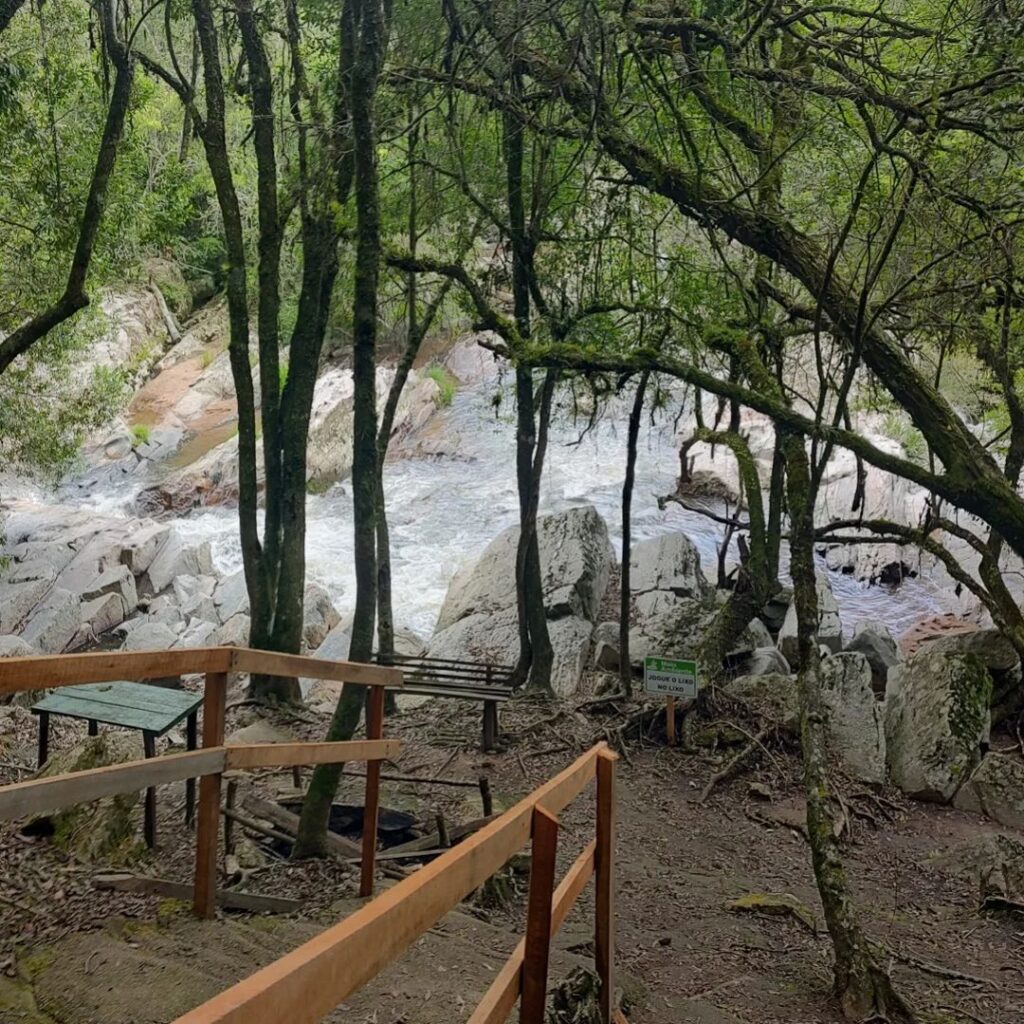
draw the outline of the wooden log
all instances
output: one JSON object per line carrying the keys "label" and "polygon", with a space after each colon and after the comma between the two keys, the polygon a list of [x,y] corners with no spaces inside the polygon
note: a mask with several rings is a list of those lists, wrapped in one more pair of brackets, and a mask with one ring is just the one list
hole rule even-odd
{"label": "wooden log", "polygon": [[[197,820],[197,829],[193,907],[195,914],[201,918],[212,918],[215,910],[217,869],[218,837],[220,820],[221,786],[222,775],[218,774],[205,774],[201,779]],[[213,672],[206,675],[203,709],[202,735],[203,747],[223,747],[227,678],[227,672]]]}
{"label": "wooden log", "polygon": [[[260,798],[250,794],[243,801],[243,807],[255,816],[271,822],[292,837],[298,833],[299,815],[293,813],[275,803]],[[358,858],[362,852],[359,845],[333,832],[328,831],[327,844],[331,852],[346,859]]]}
{"label": "wooden log", "polygon": [[263,836],[282,842],[291,843],[294,837],[284,832],[278,831],[263,824],[239,812],[233,808],[226,806],[223,810],[225,821],[225,839],[227,835],[229,826],[236,822],[243,827]]}
{"label": "wooden log", "polygon": [[228,769],[245,769],[287,766],[298,764],[311,765],[352,761],[376,761],[395,758],[401,753],[401,743],[398,739],[386,740],[364,740],[337,742],[326,742],[264,743],[226,746]]}
{"label": "wooden log", "polygon": [[[392,848],[388,851],[393,854],[409,854],[427,850],[441,846],[441,835],[436,831],[409,842]],[[448,830],[449,845],[453,845],[482,828],[494,819],[496,815],[492,814],[488,816],[472,820]]]}
{"label": "wooden log", "polygon": [[[371,896],[373,892],[380,790],[380,761],[371,761],[367,764],[364,802],[360,896],[365,898]],[[366,732],[368,741],[379,741],[383,735],[385,699],[385,689],[379,685],[368,690],[366,701]]]}
{"label": "wooden log", "polygon": [[222,771],[227,757],[223,748],[173,754],[17,783],[0,788],[0,819],[19,819],[34,814],[48,812],[118,794],[184,780],[197,775]]}
{"label": "wooden log", "polygon": [[533,812],[532,850],[525,946],[525,955],[521,978],[520,1024],[544,1024],[552,926],[552,902],[559,826],[557,818],[538,805]]}
{"label": "wooden log", "polygon": [[213,672],[226,672],[230,666],[232,651],[226,647],[210,648],[186,648],[162,651],[110,652],[47,656],[19,657],[0,660],[0,693],[12,693],[45,688],[50,689],[89,683],[128,680],[162,679],[172,676]]}
{"label": "wooden log", "polygon": [[277,1024],[285,1019],[291,1024],[314,1024],[384,968],[469,893],[497,871],[526,843],[531,829],[533,808],[539,805],[556,815],[594,778],[598,752],[607,748],[603,743],[582,755],[577,761],[464,842],[394,886],[333,927],[200,1006],[178,1018],[177,1024]]}
{"label": "wooden log", "polygon": [[369,686],[385,686],[389,688],[402,688],[403,672],[398,668],[344,661],[336,661],[244,648],[232,648],[230,670],[237,672],[256,673],[282,677],[323,679]]}
{"label": "wooden log", "polygon": [[[504,1024],[519,997],[521,986],[521,972],[525,961],[526,943],[525,937],[519,943],[475,1009],[467,1024]],[[553,896],[551,916],[551,940],[556,935],[593,874],[596,839],[584,849],[560,883]]]}
{"label": "wooden log", "polygon": [[614,854],[616,825],[615,754],[606,749],[599,753],[597,763],[597,827],[595,862],[596,884],[595,912],[595,965],[600,983],[599,1008],[603,1024],[611,1024],[614,1005],[614,949],[615,929],[614,911],[615,889]]}
{"label": "wooden log", "polygon": [[[194,899],[193,886],[168,880],[123,873],[100,874],[92,879],[97,888],[103,889],[134,892],[189,901]],[[215,895],[217,903],[225,908],[259,913],[292,913],[300,910],[303,905],[301,901],[279,897],[266,896],[231,890],[218,890]]]}

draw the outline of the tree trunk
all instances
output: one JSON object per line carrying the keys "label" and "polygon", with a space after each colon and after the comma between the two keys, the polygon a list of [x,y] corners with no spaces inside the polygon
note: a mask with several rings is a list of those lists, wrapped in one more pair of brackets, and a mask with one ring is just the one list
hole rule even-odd
{"label": "tree trunk", "polygon": [[631,607],[630,559],[631,555],[631,510],[639,430],[649,373],[645,370],[640,376],[628,424],[626,469],[622,492],[622,546],[620,588],[620,621],[619,644],[620,682],[624,693],[632,695],[632,669],[629,646]]}
{"label": "tree trunk", "polygon": [[[350,96],[355,162],[356,243],[353,313],[353,354],[354,414],[352,481],[355,543],[356,601],[349,655],[351,661],[368,662],[372,659],[376,608],[376,518],[379,491],[375,370],[379,271],[381,248],[377,144],[374,106],[376,87],[389,31],[382,8],[375,0],[353,0],[357,30],[356,53],[352,67]],[[328,818],[343,765],[319,765],[314,772],[304,801],[293,857],[325,856]],[[326,738],[331,741],[351,739],[366,700],[366,687],[345,684]]]}
{"label": "tree trunk", "polygon": [[851,897],[836,835],[829,778],[825,715],[820,692],[820,661],[816,637],[818,613],[813,546],[813,497],[808,459],[802,436],[790,434],[783,438],[790,516],[790,561],[798,623],[799,667],[798,683],[801,709],[801,730],[808,829],[814,872],[834,950],[834,989],[845,1016],[851,1020],[914,1021],[912,1012],[896,992],[887,973],[878,964],[868,941],[861,929]]}

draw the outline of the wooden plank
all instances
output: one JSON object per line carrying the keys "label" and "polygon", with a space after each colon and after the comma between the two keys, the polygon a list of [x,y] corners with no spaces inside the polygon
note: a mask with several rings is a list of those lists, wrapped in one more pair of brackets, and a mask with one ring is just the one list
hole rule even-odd
{"label": "wooden plank", "polygon": [[[214,774],[201,777],[198,808],[193,910],[199,918],[213,918],[215,908],[219,827],[220,823],[221,774]],[[227,672],[207,673],[204,694],[202,732],[203,748],[218,747],[223,745],[227,683]]]}
{"label": "wooden plank", "polygon": [[232,655],[231,649],[224,647],[210,648],[185,648],[163,651],[113,652],[11,658],[0,660],[0,693],[12,693],[44,688],[56,688],[88,683],[128,680],[158,679],[186,674],[228,671]]}
{"label": "wooden plank", "polygon": [[401,752],[401,742],[396,739],[386,740],[363,740],[339,742],[308,742],[229,745],[227,749],[227,770],[298,765],[309,765],[339,763],[350,761],[378,761],[396,758]]}
{"label": "wooden plank", "polygon": [[[243,801],[243,806],[254,815],[270,821],[293,837],[298,833],[299,815],[293,813],[277,804],[248,794]],[[332,853],[346,859],[360,858],[361,852],[360,846],[345,837],[329,831],[327,837],[327,844]]]}
{"label": "wooden plank", "polygon": [[[373,890],[380,792],[380,760],[367,763],[364,804],[362,847],[362,857],[360,873],[360,897],[372,896]],[[383,737],[385,690],[379,686],[367,691],[365,716],[367,740],[378,741]]]}
{"label": "wooden plank", "polygon": [[607,749],[600,751],[597,762],[597,827],[595,861],[596,883],[595,910],[595,966],[600,981],[599,1008],[603,1024],[611,1024],[614,1005],[615,882],[614,855],[616,825],[615,754]]}
{"label": "wooden plank", "polygon": [[0,788],[0,819],[19,819],[34,814],[56,810],[110,796],[183,780],[199,775],[222,771],[225,763],[224,748],[206,750],[173,754],[22,782]]}
{"label": "wooden plank", "polygon": [[[192,902],[194,895],[193,885],[162,879],[136,875],[128,873],[99,874],[92,879],[94,886],[100,889],[134,892],[171,898]],[[292,913],[302,909],[302,901],[230,890],[217,890],[216,903],[226,908],[257,913]]]}
{"label": "wooden plank", "polygon": [[233,648],[231,652],[231,671],[257,673],[286,677],[321,679],[373,686],[402,687],[403,671],[398,668],[343,661],[336,661],[244,648]]}
{"label": "wooden plank", "polygon": [[559,825],[558,819],[538,805],[533,812],[531,864],[525,944],[524,964],[521,976],[520,1024],[544,1024],[552,926],[552,905]]}
{"label": "wooden plank", "polygon": [[[525,960],[526,942],[525,937],[519,943],[473,1012],[467,1024],[504,1024],[512,1011],[520,992],[522,967]],[[596,840],[593,840],[581,853],[556,889],[552,902],[550,940],[556,935],[588,882],[593,875]]]}
{"label": "wooden plank", "polygon": [[[440,845],[440,834],[435,831],[424,836],[401,845],[392,847],[389,852],[395,854],[411,854],[421,851],[425,851]],[[449,840],[452,845],[472,834],[496,819],[498,815],[494,814],[480,818],[471,820],[449,830]]]}
{"label": "wooden plank", "polygon": [[177,1024],[275,1024],[286,1019],[290,1024],[314,1024],[378,973],[445,914],[500,868],[529,838],[533,808],[539,804],[557,815],[594,778],[598,752],[607,747],[601,743],[479,832],[368,903],[340,923],[178,1019]]}

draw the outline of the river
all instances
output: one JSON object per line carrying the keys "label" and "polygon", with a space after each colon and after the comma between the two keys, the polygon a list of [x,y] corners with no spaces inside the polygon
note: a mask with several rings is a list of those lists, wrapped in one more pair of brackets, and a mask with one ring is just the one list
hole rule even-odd
{"label": "river", "polygon": [[[391,532],[396,623],[429,638],[451,578],[460,565],[473,561],[499,532],[518,521],[511,405],[497,416],[493,404],[493,383],[459,389],[445,414],[445,431],[459,435],[452,458],[401,458],[387,464],[385,476]],[[590,502],[604,515],[617,550],[621,552],[620,508],[626,431],[626,402],[618,399],[588,432],[564,413],[554,418],[539,505],[542,515]],[[633,528],[635,540],[684,530],[698,547],[706,574],[713,580],[721,528],[709,519],[674,505],[659,510],[655,496],[672,491],[679,463],[670,419],[652,425],[645,420],[639,442],[633,509]],[[343,616],[354,606],[354,585],[351,489],[344,481],[323,494],[309,496],[307,554],[309,575],[327,588]],[[848,633],[863,617],[883,620],[896,636],[923,615],[949,609],[940,590],[926,579],[908,579],[897,589],[865,585],[839,573],[828,573]],[[192,513],[182,525],[190,539],[209,538],[218,569],[228,574],[242,565],[234,509],[212,508]],[[133,493],[122,490],[85,499],[89,506],[106,513],[124,510]]]}

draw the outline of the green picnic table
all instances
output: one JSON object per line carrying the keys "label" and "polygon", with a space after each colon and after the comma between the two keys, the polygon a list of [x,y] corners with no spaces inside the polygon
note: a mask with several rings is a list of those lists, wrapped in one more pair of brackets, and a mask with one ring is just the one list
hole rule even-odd
{"label": "green picnic table", "polygon": [[[30,709],[39,717],[38,765],[42,766],[48,758],[50,715],[87,720],[89,736],[97,736],[99,723],[142,731],[145,758],[155,757],[155,740],[182,721],[186,720],[186,746],[189,751],[197,748],[197,712],[203,698],[201,694],[126,681],[116,681],[62,688],[51,693]],[[144,823],[145,840],[150,849],[156,845],[156,791],[151,786],[146,792]],[[190,778],[186,783],[186,821],[191,824],[194,810],[195,780]]]}

